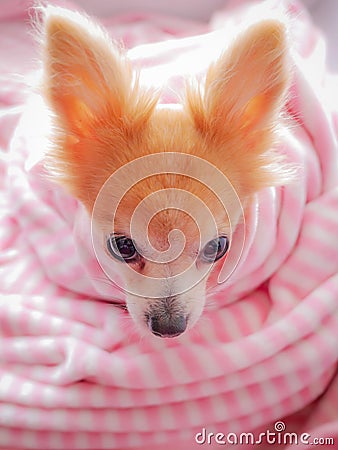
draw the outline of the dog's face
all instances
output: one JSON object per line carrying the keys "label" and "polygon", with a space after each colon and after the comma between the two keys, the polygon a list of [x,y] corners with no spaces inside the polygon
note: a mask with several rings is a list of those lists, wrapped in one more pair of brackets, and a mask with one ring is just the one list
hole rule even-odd
{"label": "dog's face", "polygon": [[99,27],[80,15],[55,8],[47,8],[45,16],[44,55],[44,93],[54,114],[56,130],[53,139],[54,149],[48,157],[60,180],[86,207],[92,217],[94,232],[98,235],[104,264],[118,270],[124,281],[128,310],[136,323],[158,336],[171,337],[179,335],[196,323],[204,308],[207,283],[211,273],[220,270],[230,251],[234,232],[253,194],[264,187],[282,183],[286,177],[283,164],[272,150],[274,127],[282,106],[288,83],[288,71],[285,59],[285,38],[283,25],[271,20],[250,27],[208,70],[203,91],[187,85],[184,103],[180,108],[158,108],[158,95],[139,86],[128,62]]}
{"label": "dog's face", "polygon": [[[99,238],[95,246],[99,260],[103,262],[106,273],[117,269],[125,282],[128,310],[136,322],[159,336],[176,336],[195,324],[203,309],[206,292],[206,284],[212,269],[224,262],[230,245],[232,230],[240,218],[242,212],[240,203],[229,183],[224,183],[224,175],[212,165],[197,157],[179,153],[171,135],[171,153],[161,154],[152,152],[129,163],[110,177],[97,197],[92,213],[94,226],[98,231]],[[170,111],[164,111],[152,117],[150,126],[159,131],[170,124]],[[148,142],[148,132],[141,148],[149,148],[153,145],[169,146],[162,133],[158,143]],[[182,117],[172,128],[174,135],[185,121]],[[184,126],[186,134],[197,132],[187,122]],[[182,129],[177,134],[177,145],[181,145]],[[116,192],[116,186],[123,186],[124,196]],[[100,246],[105,248],[105,257],[100,256]],[[203,179],[210,183],[208,187],[201,183]],[[211,176],[215,182],[211,190]]]}

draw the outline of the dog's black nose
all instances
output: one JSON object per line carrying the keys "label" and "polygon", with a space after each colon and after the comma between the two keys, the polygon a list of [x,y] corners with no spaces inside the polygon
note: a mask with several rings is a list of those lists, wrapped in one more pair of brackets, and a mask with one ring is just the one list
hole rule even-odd
{"label": "dog's black nose", "polygon": [[182,316],[173,317],[161,316],[159,317],[153,316],[149,318],[148,325],[153,334],[157,336],[165,338],[178,336],[183,333],[186,329],[187,325],[187,320],[185,316],[181,315]]}

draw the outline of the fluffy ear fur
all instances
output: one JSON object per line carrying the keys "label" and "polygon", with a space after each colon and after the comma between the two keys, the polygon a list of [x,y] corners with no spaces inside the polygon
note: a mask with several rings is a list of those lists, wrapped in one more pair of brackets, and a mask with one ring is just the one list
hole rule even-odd
{"label": "fluffy ear fur", "polygon": [[[226,161],[231,157],[236,160],[237,167],[247,179],[249,184],[250,169],[256,181],[256,186],[249,186],[248,190],[257,190],[263,187],[284,182],[290,177],[291,172],[274,153],[266,153],[273,145],[274,129],[284,103],[289,81],[290,68],[287,59],[287,43],[285,27],[282,23],[271,19],[259,22],[240,35],[234,43],[209,69],[206,76],[203,95],[201,87],[187,86],[187,109],[197,129],[211,142],[216,143],[216,148],[223,148]],[[245,167],[241,168],[241,162],[245,161]]]}
{"label": "fluffy ear fur", "polygon": [[186,110],[182,113],[173,111],[162,114],[154,111],[157,101],[157,96],[139,86],[137,74],[133,73],[128,61],[100,27],[82,15],[55,7],[47,7],[44,11],[43,59],[44,67],[44,94],[54,114],[55,135],[51,139],[55,148],[50,154],[47,164],[72,193],[91,210],[101,187],[111,174],[124,164],[144,153],[179,149],[187,153],[201,152],[227,174],[240,193],[245,197],[262,188],[289,180],[291,172],[271,149],[274,139],[274,128],[284,102],[289,80],[289,69],[286,60],[287,47],[284,26],[279,22],[271,20],[263,21],[249,28],[210,68],[206,77],[204,92],[200,89],[187,88]]}
{"label": "fluffy ear fur", "polygon": [[[50,163],[57,169],[63,181],[80,200],[88,203],[88,197],[92,198],[109,175],[124,162],[121,152],[122,141],[129,139],[147,122],[157,102],[156,96],[140,88],[137,76],[132,70],[124,55],[99,26],[80,14],[55,7],[48,7],[43,10],[44,16],[43,54],[44,94],[54,114],[56,134],[53,139],[56,144]],[[105,168],[97,169],[97,161],[106,161],[108,152],[110,156]],[[97,174],[93,181],[93,172]]]}
{"label": "fluffy ear fur", "polygon": [[250,27],[209,69],[205,81],[204,97],[199,100],[193,92],[188,90],[188,98],[192,114],[199,128],[213,128],[218,131],[224,130],[224,125],[239,126],[244,129],[251,130],[266,126],[279,113],[281,104],[284,98],[289,79],[289,72],[286,60],[286,38],[283,23],[271,20],[266,20]]}

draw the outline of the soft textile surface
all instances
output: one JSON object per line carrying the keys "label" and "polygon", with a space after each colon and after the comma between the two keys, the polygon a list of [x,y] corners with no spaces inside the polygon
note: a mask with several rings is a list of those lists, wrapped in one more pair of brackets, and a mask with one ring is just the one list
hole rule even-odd
{"label": "soft textile surface", "polygon": [[[114,449],[141,448],[186,449],[204,446],[195,443],[195,435],[205,428],[207,432],[236,433],[254,431],[275,431],[274,422],[283,420],[287,431],[311,434],[308,443],[298,448],[313,448],[310,444],[315,438],[334,437],[338,446],[338,380],[335,376],[338,356],[338,212],[337,115],[331,107],[334,93],[325,72],[323,42],[300,5],[286,1],[295,69],[288,110],[293,117],[280,145],[290,158],[302,167],[298,181],[282,189],[267,189],[258,196],[247,225],[245,247],[242,259],[234,274],[208,301],[202,318],[194,329],[177,339],[167,340],[140,335],[123,308],[123,294],[105,280],[91,248],[89,220],[82,208],[61,189],[45,179],[39,156],[45,149],[44,131],[45,114],[39,115],[36,103],[32,101],[23,109],[26,93],[22,79],[12,73],[30,76],[34,53],[32,41],[26,35],[26,15],[12,2],[5,2],[0,19],[0,81],[1,209],[0,324],[1,336],[0,359],[0,447],[7,449]],[[203,45],[213,53],[211,43],[226,44],[227,33],[239,24],[250,6],[238,1],[219,13],[205,26],[168,17],[134,15],[105,21],[114,37],[124,41],[128,48],[173,37],[178,38],[168,44],[157,43],[131,50],[130,55],[137,65],[148,67],[144,77],[161,81],[167,77],[169,86],[178,88],[182,84],[169,63],[183,54],[183,70],[204,67],[193,51]],[[177,101],[170,88],[163,96],[163,102]],[[269,1],[264,9],[273,9],[282,2]],[[237,4],[245,9],[235,17]],[[219,448],[212,440],[208,448]],[[260,448],[278,447],[263,443]],[[217,29],[216,34],[199,35]]]}

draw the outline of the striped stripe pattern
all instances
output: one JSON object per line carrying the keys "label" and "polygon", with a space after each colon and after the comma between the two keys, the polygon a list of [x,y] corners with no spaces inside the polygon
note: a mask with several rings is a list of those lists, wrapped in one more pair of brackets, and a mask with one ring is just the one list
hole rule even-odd
{"label": "striped stripe pattern", "polygon": [[[257,196],[247,232],[245,257],[231,279],[210,294],[204,315],[195,328],[178,339],[166,340],[140,335],[123,308],[124,295],[104,278],[90,244],[90,222],[81,206],[41,176],[43,169],[39,163],[27,168],[27,153],[40,141],[33,134],[32,117],[36,122],[36,112],[28,108],[21,118],[10,142],[10,152],[2,152],[1,173],[7,176],[1,180],[0,224],[0,449],[186,449],[199,447],[194,436],[204,428],[211,432],[235,433],[273,429],[273,422],[284,418],[288,431],[294,430],[338,438],[338,381],[335,377],[338,355],[338,187],[337,114],[326,109],[322,96],[323,80],[320,88],[305,76],[301,68],[317,54],[321,41],[298,3],[286,1],[292,29],[298,39],[294,81],[288,108],[297,121],[284,136],[280,149],[302,168],[298,182],[281,189],[268,189]],[[129,46],[167,38],[169,28],[180,37],[183,22],[162,18],[142,19],[135,17],[124,23],[111,22]],[[1,109],[0,126],[5,129],[21,112],[14,103]],[[217,21],[225,25],[230,21],[230,9],[219,13]],[[0,83],[2,99],[8,94]],[[268,6],[272,8],[279,2],[269,1]],[[155,44],[154,51],[161,50],[161,44]],[[179,40],[171,45],[179,49]],[[197,35],[195,42],[206,37]]]}

